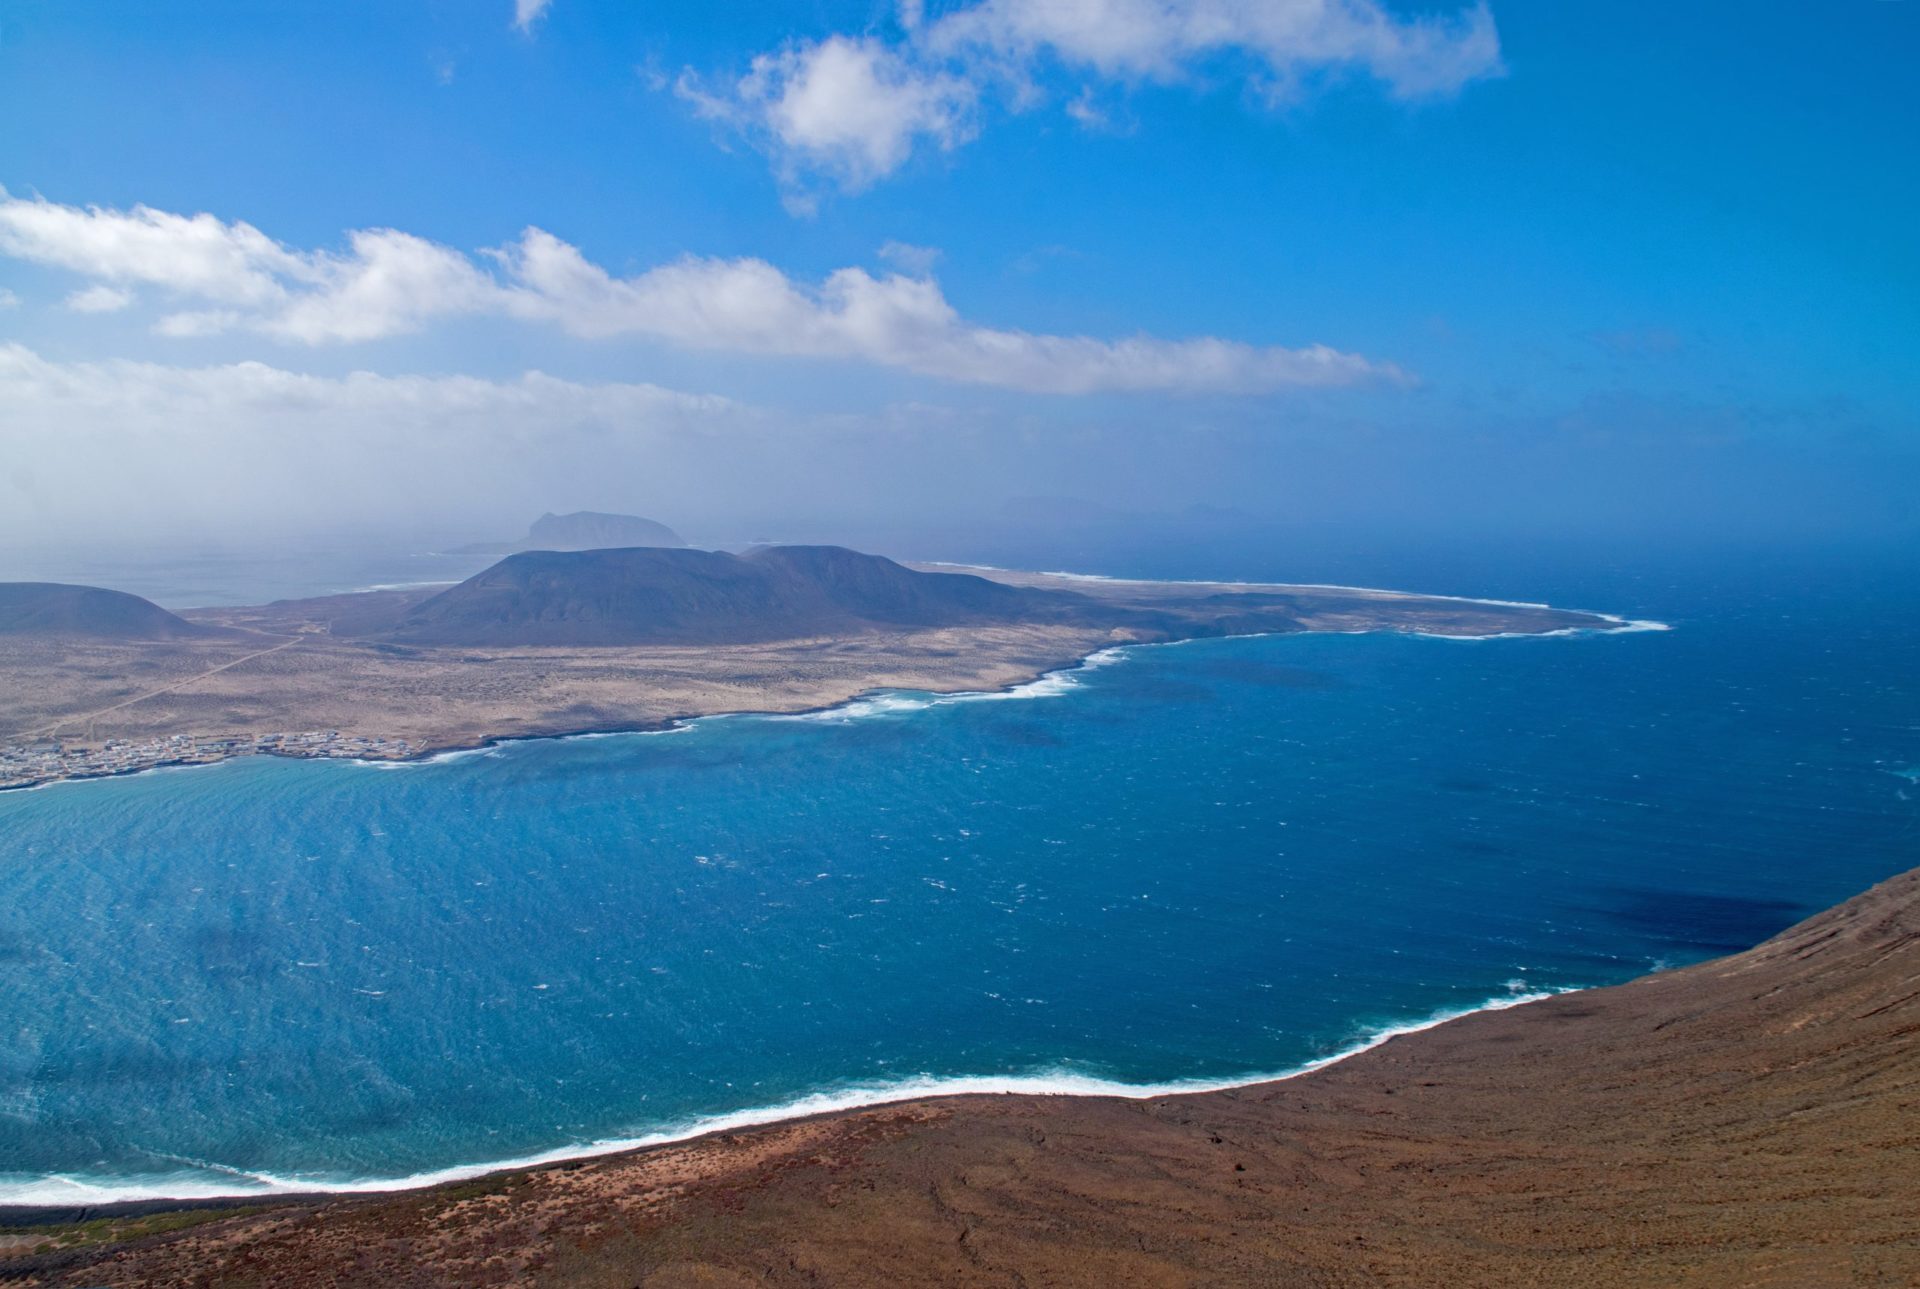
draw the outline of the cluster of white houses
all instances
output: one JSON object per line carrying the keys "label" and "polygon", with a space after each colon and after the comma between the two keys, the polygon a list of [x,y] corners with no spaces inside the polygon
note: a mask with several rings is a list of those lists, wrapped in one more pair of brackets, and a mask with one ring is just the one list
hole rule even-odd
{"label": "cluster of white houses", "polygon": [[171,765],[205,764],[251,754],[391,760],[418,755],[423,749],[403,739],[369,737],[330,730],[246,736],[203,737],[182,734],[143,740],[110,740],[103,743],[82,745],[51,741],[0,746],[0,790],[30,786],[65,779],[121,774]]}

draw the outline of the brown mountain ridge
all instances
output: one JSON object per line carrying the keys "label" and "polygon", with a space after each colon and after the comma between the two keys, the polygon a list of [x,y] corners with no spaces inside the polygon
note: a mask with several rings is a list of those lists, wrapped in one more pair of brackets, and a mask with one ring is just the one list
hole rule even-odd
{"label": "brown mountain ridge", "polygon": [[1092,622],[1100,606],[1071,592],[1012,587],[967,574],[921,572],[882,557],[831,546],[770,546],[737,555],[718,551],[640,547],[567,552],[539,551],[512,554],[481,573],[414,606],[383,635],[399,642],[436,645],[588,645],[731,644],[819,636],[849,636],[872,630],[1043,622]]}

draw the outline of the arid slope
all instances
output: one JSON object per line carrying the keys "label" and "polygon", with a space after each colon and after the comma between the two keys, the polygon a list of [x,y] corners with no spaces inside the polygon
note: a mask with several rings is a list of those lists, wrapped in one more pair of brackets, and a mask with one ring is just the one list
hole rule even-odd
{"label": "arid slope", "polygon": [[136,595],[94,587],[54,583],[0,583],[0,636],[16,637],[142,641],[167,641],[228,635],[216,628],[195,625]]}
{"label": "arid slope", "polygon": [[72,1285],[663,1286],[1157,1285],[1734,1286],[1915,1285],[1920,1273],[1920,870],[1894,879],[1743,954],[1627,984],[1475,1016],[1393,1041],[1310,1076],[1232,1091],[1150,1100],[966,1097],[893,1105],[402,1196],[291,1204],[230,1215],[114,1248],[15,1258],[11,1272],[28,1283]]}

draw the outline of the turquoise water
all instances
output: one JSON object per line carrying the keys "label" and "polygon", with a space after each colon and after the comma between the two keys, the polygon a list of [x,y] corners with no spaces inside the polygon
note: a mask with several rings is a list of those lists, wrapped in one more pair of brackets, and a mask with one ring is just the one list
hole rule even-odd
{"label": "turquoise water", "polygon": [[0,795],[0,1203],[369,1183],[679,1131],[720,1118],[966,1079],[1071,1089],[1240,1079],[1322,1060],[1390,1027],[1544,990],[1602,984],[1740,947],[1914,862],[1920,730],[1912,607],[1895,581],[1865,586],[1563,586],[1559,602],[1673,619],[1671,632],[1470,643],[1386,636],[1255,638],[1131,650],[1008,696],[958,701],[889,693],[813,718],[717,717],[665,733],[528,742],[401,768],[261,759]]}

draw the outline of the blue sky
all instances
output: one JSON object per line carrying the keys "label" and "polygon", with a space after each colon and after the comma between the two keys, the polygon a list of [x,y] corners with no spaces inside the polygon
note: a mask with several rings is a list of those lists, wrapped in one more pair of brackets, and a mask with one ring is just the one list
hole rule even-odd
{"label": "blue sky", "polygon": [[1920,92],[1911,77],[1920,6],[1871,0],[1828,5],[1522,3],[1394,5],[1365,0],[988,0],[919,6],[477,2],[83,4],[14,0],[0,16],[0,483],[0,544],[98,527],[101,501],[152,531],[410,517],[451,527],[574,505],[643,510],[715,534],[768,518],[965,521],[1021,494],[1080,495],[1122,509],[1177,509],[1200,501],[1333,521],[1614,531],[1669,525],[1688,508],[1710,529],[1903,530],[1916,486]]}

